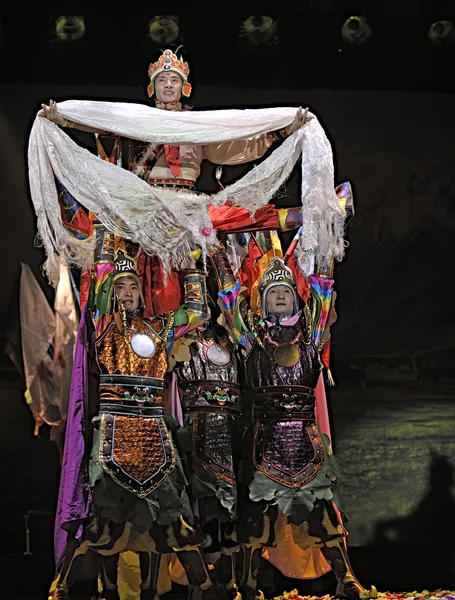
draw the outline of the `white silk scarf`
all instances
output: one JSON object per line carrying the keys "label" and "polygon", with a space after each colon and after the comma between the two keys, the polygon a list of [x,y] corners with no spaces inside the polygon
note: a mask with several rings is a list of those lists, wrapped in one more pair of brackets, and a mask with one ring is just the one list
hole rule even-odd
{"label": "white silk scarf", "polygon": [[[290,136],[264,160],[236,182],[211,196],[170,188],[151,186],[130,172],[105,161],[78,145],[55,124],[37,114],[30,136],[28,152],[30,190],[37,217],[38,235],[44,246],[47,257],[45,268],[52,284],[57,284],[61,258],[67,266],[87,268],[93,259],[94,239],[78,240],[66,229],[61,220],[54,175],[85,208],[93,212],[108,228],[140,245],[146,253],[158,256],[166,272],[186,266],[189,251],[201,246],[204,256],[209,246],[216,243],[216,232],[212,231],[207,204],[222,205],[227,201],[246,208],[252,213],[271,200],[290,175],[297,161],[302,158],[301,198],[303,218],[303,229],[296,252],[301,264],[317,263],[320,268],[328,267],[333,256],[340,261],[344,252],[344,215],[334,191],[334,172],[332,150],[324,131],[315,116]],[[172,112],[134,103],[87,101],[66,101],[58,104],[58,111],[67,119],[126,137],[152,143],[181,144],[206,144],[250,138],[259,134],[284,128],[295,119],[296,108],[285,108]]]}

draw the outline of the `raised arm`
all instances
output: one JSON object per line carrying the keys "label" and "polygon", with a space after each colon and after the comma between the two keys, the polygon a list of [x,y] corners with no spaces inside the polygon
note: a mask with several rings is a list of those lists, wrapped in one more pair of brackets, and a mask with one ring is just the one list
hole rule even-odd
{"label": "raised arm", "polygon": [[103,332],[105,328],[111,320],[113,312],[113,275],[115,270],[114,253],[114,234],[107,229],[101,222],[95,219],[93,225],[96,238],[96,244],[92,272],[92,276],[88,301],[88,307],[91,312],[96,332],[97,337]]}
{"label": "raised arm", "polygon": [[40,111],[39,115],[55,123],[61,127],[66,128],[72,128],[89,133],[93,133],[104,134],[105,132],[99,129],[93,127],[80,124],[74,122],[66,119],[58,112],[57,105],[56,101],[50,100],[49,105],[41,104],[42,108],[42,111]]}
{"label": "raised arm", "polygon": [[284,139],[306,123],[312,117],[308,117],[308,109],[304,110],[299,108],[293,123],[284,129],[260,134],[252,138],[227,142],[208,144],[203,146],[203,157],[216,164],[225,165],[236,165],[252,161],[262,157],[269,148],[276,142]]}
{"label": "raised arm", "polygon": [[223,165],[236,165],[246,163],[262,157],[265,153],[279,138],[274,132],[267,132],[248,139],[217,143],[208,144],[203,146],[203,158],[207,159],[216,164]]}
{"label": "raised arm", "polygon": [[223,248],[216,248],[210,253],[210,257],[218,287],[218,295],[223,304],[223,311],[227,325],[235,341],[248,352],[254,340],[254,336],[252,330],[248,325],[251,312],[240,290],[241,285],[240,280],[236,278],[232,270],[228,256]]}
{"label": "raised arm", "polygon": [[184,273],[184,305],[175,313],[174,341],[178,339],[192,331],[207,320],[209,316],[206,285],[206,277],[203,271],[196,269],[187,269]]}

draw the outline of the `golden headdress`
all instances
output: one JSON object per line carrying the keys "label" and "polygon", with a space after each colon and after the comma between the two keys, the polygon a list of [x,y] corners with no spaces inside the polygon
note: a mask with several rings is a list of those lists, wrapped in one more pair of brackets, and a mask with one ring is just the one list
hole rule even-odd
{"label": "golden headdress", "polygon": [[185,97],[189,97],[192,88],[188,81],[189,69],[188,62],[184,61],[183,57],[178,58],[176,54],[171,49],[166,49],[156,62],[151,63],[148,70],[148,74],[150,78],[150,83],[147,89],[149,97],[153,95],[155,91],[154,81],[159,74],[163,72],[173,71],[181,77],[183,82],[182,87],[182,93]]}

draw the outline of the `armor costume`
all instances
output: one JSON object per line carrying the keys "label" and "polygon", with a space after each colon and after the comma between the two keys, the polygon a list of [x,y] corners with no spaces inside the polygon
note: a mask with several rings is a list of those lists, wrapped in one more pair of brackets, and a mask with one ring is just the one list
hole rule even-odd
{"label": "armor costume", "polygon": [[140,284],[133,259],[119,251],[114,264],[113,237],[100,223],[96,223],[97,244],[90,306],[93,326],[88,337],[91,368],[96,375],[93,379],[91,406],[87,409],[86,418],[92,416],[91,426],[92,446],[88,467],[92,518],[87,520],[79,540],[71,538],[51,590],[51,597],[60,597],[85,569],[88,562],[80,559],[97,554],[103,557],[102,564],[95,559],[104,584],[103,598],[116,598],[116,566],[119,552],[129,549],[140,553],[143,597],[148,597],[156,589],[160,554],[194,547],[203,541],[203,535],[194,525],[193,515],[186,489],[187,483],[174,439],[175,426],[165,408],[165,387],[170,355],[175,341],[202,323],[207,317],[205,275],[199,270],[185,271],[185,305],[176,313],[171,312],[148,319],[142,317],[140,308],[128,313],[119,297],[113,294],[113,287],[122,278],[128,277]]}
{"label": "armor costume", "polygon": [[[207,322],[192,335],[187,336],[192,340],[189,350],[191,359],[177,364],[175,369],[182,394],[182,404],[185,428],[181,431],[188,435],[188,450],[184,458],[190,483],[190,493],[201,528],[208,536],[209,543],[204,545],[202,553],[207,563],[215,564],[216,583],[219,587],[218,597],[222,597],[225,592],[232,596],[237,590],[235,575],[235,554],[238,549],[233,528],[237,509],[237,494],[238,450],[241,439],[241,398],[238,380],[239,364],[237,354],[224,329],[212,322]],[[187,552],[177,555],[182,563],[187,557]]]}
{"label": "armor costume", "polygon": [[[339,583],[338,594],[353,598],[375,597],[375,589],[365,590],[354,577],[347,558],[344,540],[346,534],[339,511],[338,486],[338,469],[329,448],[331,440],[319,431],[315,408],[315,390],[321,367],[318,348],[313,338],[313,316],[307,302],[299,312],[297,292],[292,272],[279,257],[274,257],[265,271],[257,289],[262,318],[248,310],[240,295],[226,255],[223,250],[218,250],[210,255],[218,277],[221,298],[226,308],[226,320],[232,333],[245,349],[245,385],[242,403],[245,428],[244,441],[244,467],[240,476],[244,487],[239,506],[237,533],[243,549],[243,569],[240,589],[244,600],[255,598],[257,573],[263,546],[276,546],[283,539],[286,523],[292,526],[294,540],[303,550],[318,547],[335,574]],[[288,287],[293,293],[293,312],[277,315],[268,313],[267,293],[276,285]]]}

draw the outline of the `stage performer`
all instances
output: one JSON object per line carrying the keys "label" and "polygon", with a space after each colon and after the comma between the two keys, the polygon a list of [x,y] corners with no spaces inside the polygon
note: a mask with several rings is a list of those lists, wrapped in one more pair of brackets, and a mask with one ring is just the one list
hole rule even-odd
{"label": "stage performer", "polygon": [[[132,147],[128,165],[131,171],[152,185],[193,189],[199,176],[202,160],[206,159],[218,165],[238,165],[258,159],[276,142],[284,139],[312,118],[305,109],[298,108],[293,124],[280,130],[261,134],[249,139],[199,145],[144,144],[136,140],[130,140]],[[156,62],[150,64],[148,73],[150,78],[150,83],[147,89],[149,97],[155,96],[155,106],[160,109],[177,112],[188,110],[181,102],[182,95],[189,98],[192,88],[188,80],[189,64],[171,50],[167,48]],[[49,105],[42,104],[42,116],[65,128],[72,128],[101,135],[113,135],[110,131],[102,130],[66,119],[58,111],[57,103],[51,100]]]}
{"label": "stage performer", "polygon": [[[236,541],[234,527],[237,508],[237,478],[241,439],[241,399],[238,378],[240,365],[236,349],[227,335],[225,329],[215,321],[220,309],[209,300],[211,319],[186,336],[189,354],[188,359],[177,363],[174,368],[181,391],[184,428],[178,433],[184,441],[180,446],[187,448],[183,458],[187,469],[190,494],[201,528],[207,535],[207,542],[201,550],[206,563],[214,565],[214,581],[218,589],[214,598],[234,599],[237,595],[235,560],[239,547]],[[178,553],[179,560],[184,564],[187,559],[188,552]],[[205,598],[204,589],[200,589],[198,597]],[[198,585],[205,583],[202,577]],[[215,283],[214,288],[215,298],[217,291]]]}
{"label": "stage performer", "polygon": [[114,237],[100,222],[95,222],[96,247],[93,284],[88,305],[89,313],[82,321],[76,352],[56,524],[56,551],[57,572],[49,598],[66,598],[71,585],[77,578],[86,579],[101,574],[103,589],[101,598],[117,600],[117,564],[119,552],[129,549],[139,553],[142,579],[141,598],[150,600],[156,596],[160,554],[196,548],[205,538],[194,525],[193,515],[186,489],[187,484],[174,439],[173,422],[165,408],[164,397],[169,360],[175,341],[205,321],[208,314],[204,273],[196,269],[189,269],[184,273],[185,304],[181,309],[147,319],[142,317],[143,303],[140,282],[134,261],[121,248],[114,251]]}
{"label": "stage performer", "polygon": [[239,292],[239,283],[233,275],[227,255],[221,248],[211,254],[220,289],[219,294],[226,308],[225,315],[231,334],[244,349],[245,386],[242,399],[243,417],[246,433],[241,477],[246,491],[239,502],[237,534],[242,543],[243,567],[240,588],[243,600],[251,600],[256,597],[257,575],[261,554],[264,547],[277,545],[283,538],[286,524],[291,524],[295,543],[303,549],[318,548],[332,569],[338,581],[337,595],[354,600],[378,597],[375,588],[367,590],[358,582],[349,563],[345,545],[346,533],[339,510],[337,465],[330,449],[330,440],[319,430],[315,406],[315,390],[321,371],[320,350],[323,330],[329,321],[330,293],[333,281],[327,277],[309,276],[309,283],[299,275],[299,297],[293,272],[280,257],[275,256],[263,271],[256,287],[251,291],[250,302],[256,312],[247,307]]}

